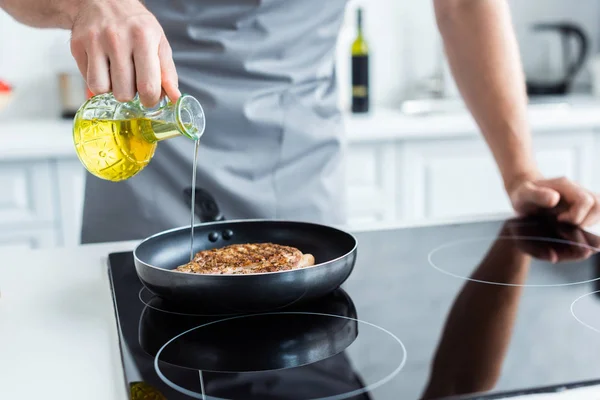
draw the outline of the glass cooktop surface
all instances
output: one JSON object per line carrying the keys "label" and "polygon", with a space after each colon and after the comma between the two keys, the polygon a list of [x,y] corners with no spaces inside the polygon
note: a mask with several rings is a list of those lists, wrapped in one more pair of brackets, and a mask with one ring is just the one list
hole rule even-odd
{"label": "glass cooktop surface", "polygon": [[552,391],[600,383],[600,264],[597,252],[600,247],[600,237],[566,225],[560,225],[544,220],[529,219],[365,232],[354,235],[358,238],[358,258],[353,272],[341,288],[320,299],[262,313],[212,315],[209,305],[173,305],[149,292],[138,279],[131,252],[109,255],[109,272],[118,325],[126,392],[130,399],[362,399],[367,400],[469,398],[501,398],[518,394]]}

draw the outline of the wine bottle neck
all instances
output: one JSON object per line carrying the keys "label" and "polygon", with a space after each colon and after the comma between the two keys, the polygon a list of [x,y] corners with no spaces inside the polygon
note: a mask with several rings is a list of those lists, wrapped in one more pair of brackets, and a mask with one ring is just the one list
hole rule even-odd
{"label": "wine bottle neck", "polygon": [[362,35],[363,29],[362,13],[362,9],[358,9],[357,12],[357,30],[359,35]]}

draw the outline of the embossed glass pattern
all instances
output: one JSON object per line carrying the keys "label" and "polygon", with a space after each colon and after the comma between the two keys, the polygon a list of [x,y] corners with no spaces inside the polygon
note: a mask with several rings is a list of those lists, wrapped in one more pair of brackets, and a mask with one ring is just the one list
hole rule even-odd
{"label": "embossed glass pattern", "polygon": [[199,140],[205,130],[205,118],[202,108],[196,99],[184,94],[176,103],[172,103],[165,98],[155,107],[151,109],[143,107],[137,97],[131,102],[119,103],[111,93],[96,96],[88,100],[77,112],[74,122],[73,137],[76,150],[80,160],[89,172],[100,178],[112,181],[120,181],[130,178],[140,172],[150,161],[154,154],[158,141],[182,135],[195,141]]}

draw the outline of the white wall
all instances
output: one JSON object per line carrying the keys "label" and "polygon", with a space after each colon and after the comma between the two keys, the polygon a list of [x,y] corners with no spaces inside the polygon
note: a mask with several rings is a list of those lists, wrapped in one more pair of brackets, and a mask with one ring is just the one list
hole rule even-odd
{"label": "white wall", "polygon": [[[410,94],[415,82],[426,77],[434,71],[436,58],[436,49],[439,44],[431,0],[350,0],[345,24],[342,30],[337,51],[339,80],[341,89],[341,104],[346,107],[349,102],[349,48],[355,32],[355,7],[362,2],[365,9],[365,29],[370,45],[372,61],[372,102],[377,105],[395,105]],[[38,30],[20,25],[0,10],[0,78],[7,79],[17,87],[17,96],[7,111],[0,113],[0,119],[31,118],[41,118],[57,116],[60,111],[56,75],[59,70],[77,70],[70,56],[68,43],[69,32],[56,30]],[[595,52],[600,36],[600,0],[509,0],[527,69],[534,69],[540,66],[535,60],[541,58],[539,40],[528,33],[528,26],[535,21],[574,20],[582,24],[592,39]],[[587,81],[587,74],[583,74],[580,80]]]}
{"label": "white wall", "polygon": [[16,22],[4,12],[0,10],[0,78],[5,79],[15,86],[15,97],[10,105],[0,115],[0,119],[35,118],[41,118],[58,116],[60,112],[60,101],[58,91],[57,73],[60,71],[77,70],[75,63],[70,56],[69,45],[69,32],[58,30],[39,30],[22,25]]}

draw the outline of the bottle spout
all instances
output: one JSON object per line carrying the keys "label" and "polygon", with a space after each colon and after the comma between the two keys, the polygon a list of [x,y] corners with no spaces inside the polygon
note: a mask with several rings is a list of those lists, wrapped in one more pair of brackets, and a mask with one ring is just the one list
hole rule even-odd
{"label": "bottle spout", "polygon": [[183,94],[178,100],[175,107],[176,111],[176,121],[182,132],[185,136],[195,141],[199,140],[203,134],[205,129],[205,114],[198,100],[191,96]]}
{"label": "bottle spout", "polygon": [[183,94],[174,104],[170,102],[165,97],[155,109],[145,109],[145,117],[152,120],[153,141],[159,141],[182,135],[194,141],[198,141],[204,133],[205,127],[205,114],[198,100],[189,95]]}

